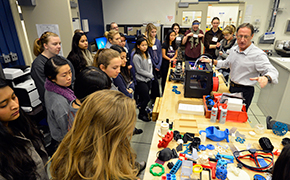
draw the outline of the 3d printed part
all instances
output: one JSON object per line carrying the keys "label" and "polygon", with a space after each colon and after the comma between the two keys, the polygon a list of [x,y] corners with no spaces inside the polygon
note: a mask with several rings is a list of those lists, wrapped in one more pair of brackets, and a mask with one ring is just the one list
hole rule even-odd
{"label": "3d printed part", "polygon": [[226,127],[225,131],[221,131],[216,129],[214,126],[211,126],[207,128],[206,129],[205,131],[203,130],[199,131],[200,135],[203,132],[206,132],[207,139],[208,138],[214,141],[221,141],[225,139],[226,139],[227,142],[229,142],[228,135],[229,135],[229,131]]}

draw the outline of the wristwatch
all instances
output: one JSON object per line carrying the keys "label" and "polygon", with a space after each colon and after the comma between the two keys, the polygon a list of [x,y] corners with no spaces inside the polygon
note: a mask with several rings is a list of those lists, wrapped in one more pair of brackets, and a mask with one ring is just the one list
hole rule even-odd
{"label": "wristwatch", "polygon": [[271,77],[269,75],[265,75],[265,76],[268,80],[269,83],[273,82],[272,81]]}

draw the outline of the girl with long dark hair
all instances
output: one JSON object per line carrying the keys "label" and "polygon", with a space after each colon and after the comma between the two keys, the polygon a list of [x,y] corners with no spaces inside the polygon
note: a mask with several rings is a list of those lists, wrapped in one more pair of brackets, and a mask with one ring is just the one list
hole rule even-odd
{"label": "girl with long dark hair", "polygon": [[93,62],[93,58],[90,51],[86,48],[88,48],[88,42],[87,38],[85,34],[80,32],[74,34],[72,42],[72,49],[67,58],[67,59],[71,61],[74,67],[77,76],[86,66],[91,66]]}
{"label": "girl with long dark hair", "polygon": [[129,69],[128,68],[126,54],[126,52],[124,48],[118,45],[114,45],[110,48],[120,53],[121,63],[121,68],[120,66],[121,71],[117,77],[113,79],[114,86],[115,85],[118,89],[118,90],[125,94],[127,96],[131,98],[132,98],[132,95],[135,89],[135,86],[133,81],[132,80]]}
{"label": "girl with long dark hair", "polygon": [[13,90],[8,85],[6,81],[0,78],[0,160],[0,179],[14,180],[16,179],[39,180],[48,180],[45,165],[48,159],[48,157],[43,144],[43,136],[34,124],[25,116],[23,111],[20,109],[18,99]]}
{"label": "girl with long dark hair", "polygon": [[168,32],[164,42],[162,45],[162,54],[163,60],[162,58],[161,73],[162,80],[161,82],[162,92],[164,92],[164,89],[166,81],[168,71],[170,62],[173,63],[173,62],[177,57],[178,51],[177,49],[178,47],[176,43],[176,32],[170,29]]}
{"label": "girl with long dark hair", "polygon": [[208,31],[205,34],[204,44],[205,48],[205,53],[211,54],[210,55],[214,58],[212,59],[216,59],[217,57],[215,53],[216,47],[217,49],[220,45],[220,42],[223,38],[223,34],[219,27],[218,27],[220,23],[220,19],[218,17],[214,17],[211,22],[212,28]]}
{"label": "girl with long dark hair", "polygon": [[137,39],[135,46],[135,53],[133,57],[133,62],[135,67],[136,73],[135,77],[136,77],[138,93],[139,93],[140,107],[138,118],[142,120],[147,122],[151,120],[150,119],[145,109],[147,105],[150,100],[150,97],[149,92],[151,88],[152,81],[154,78],[153,72],[153,68],[151,58],[148,52],[148,48],[147,41],[145,38],[141,37],[141,38]]}
{"label": "girl with long dark hair", "polygon": [[178,23],[174,23],[174,25],[173,23],[171,29],[175,31],[176,35],[176,44],[179,48],[181,46],[182,40],[184,36],[185,35],[179,34],[180,28],[179,24]]}

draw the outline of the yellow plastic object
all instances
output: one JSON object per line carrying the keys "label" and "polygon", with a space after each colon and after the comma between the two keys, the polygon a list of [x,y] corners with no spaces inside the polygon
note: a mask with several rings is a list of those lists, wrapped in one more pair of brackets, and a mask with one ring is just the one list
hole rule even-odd
{"label": "yellow plastic object", "polygon": [[[203,168],[201,165],[197,164],[193,166],[193,171],[194,173],[198,173],[202,172]],[[195,168],[199,168],[199,170],[195,170]]]}

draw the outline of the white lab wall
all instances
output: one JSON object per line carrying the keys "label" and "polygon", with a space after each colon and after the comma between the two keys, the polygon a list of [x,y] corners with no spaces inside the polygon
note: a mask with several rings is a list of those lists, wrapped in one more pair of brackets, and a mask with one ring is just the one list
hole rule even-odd
{"label": "white lab wall", "polygon": [[71,41],[73,34],[72,16],[71,11],[69,0],[38,0],[35,7],[30,7],[22,6],[22,12],[25,23],[28,38],[31,51],[33,51],[33,45],[35,38],[39,38],[37,34],[36,24],[58,24],[59,28],[60,37],[62,42],[62,51],[65,58],[71,50]]}
{"label": "white lab wall", "polygon": [[155,22],[159,21],[163,24],[167,15],[175,15],[175,4],[177,0],[125,0],[118,1],[114,0],[103,0],[104,24],[108,24],[114,21],[120,24],[141,24],[144,22]]}
{"label": "white lab wall", "polygon": [[[179,0],[145,0],[147,1],[139,0],[124,0],[120,1],[110,0],[103,0],[104,23],[108,24],[114,21],[120,24],[141,24],[144,22],[156,22],[160,21],[162,24],[166,24],[166,15],[172,15],[176,16],[176,2],[179,2]],[[255,34],[253,39],[257,45],[259,35],[260,37],[267,29],[269,24],[270,16],[271,11],[272,13],[273,0],[243,0],[246,2],[246,6],[252,4],[253,8],[251,15],[251,23],[254,23],[256,19],[260,19],[259,28],[259,33]],[[274,29],[273,29],[276,33],[276,39],[290,39],[290,35],[284,34],[287,19],[290,19],[290,0],[280,0],[280,4],[279,7],[282,8],[282,12],[278,12]],[[262,48],[273,48],[273,45],[258,45]],[[180,2],[188,2],[188,0],[183,0]]]}

